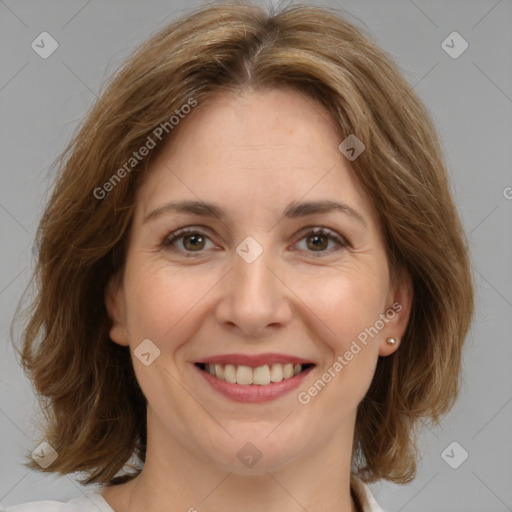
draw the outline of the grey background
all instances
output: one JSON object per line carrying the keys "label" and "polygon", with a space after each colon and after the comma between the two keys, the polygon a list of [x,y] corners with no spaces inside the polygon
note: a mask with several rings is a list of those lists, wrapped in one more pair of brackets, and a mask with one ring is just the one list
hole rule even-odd
{"label": "grey background", "polygon": [[[420,447],[423,457],[416,480],[403,487],[382,482],[371,486],[379,502],[386,511],[500,512],[512,509],[512,365],[512,288],[512,199],[512,166],[512,0],[455,0],[331,1],[323,4],[348,10],[351,20],[368,28],[376,41],[395,58],[405,75],[430,110],[444,144],[456,200],[470,240],[477,291],[477,310],[464,355],[464,382],[458,403],[437,429],[425,428],[420,437]],[[0,362],[0,501],[6,505],[39,499],[68,500],[82,493],[72,475],[60,477],[28,471],[21,463],[24,449],[35,449],[34,412],[37,406],[29,383],[18,366],[9,339],[9,325],[33,267],[32,240],[51,180],[50,167],[97,96],[101,84],[142,40],[197,2],[154,0],[142,2],[122,0],[101,1],[0,0],[0,167],[1,173],[0,206],[1,239],[0,296],[1,353]],[[59,48],[45,61],[31,49],[31,42],[45,30],[59,42]],[[458,59],[453,59],[441,48],[441,42],[453,31],[458,31],[470,45]],[[440,455],[451,442],[457,441],[470,455],[458,469],[452,469]]]}

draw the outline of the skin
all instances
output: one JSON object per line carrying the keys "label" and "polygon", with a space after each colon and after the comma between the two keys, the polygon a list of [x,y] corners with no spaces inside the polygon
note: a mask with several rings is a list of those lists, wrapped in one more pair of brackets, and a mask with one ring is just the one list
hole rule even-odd
{"label": "skin", "polygon": [[[357,408],[369,388],[379,356],[388,356],[400,347],[386,342],[386,337],[402,338],[407,324],[412,296],[410,280],[392,285],[383,238],[376,213],[357,182],[349,161],[337,149],[342,139],[333,121],[320,104],[296,91],[274,89],[213,96],[190,113],[150,168],[138,192],[124,272],[112,278],[106,292],[106,306],[113,322],[109,337],[116,343],[130,347],[136,376],[147,399],[148,446],[144,471],[133,481],[101,492],[116,511],[182,511],[192,509],[212,511],[355,511],[349,485],[352,446]],[[225,353],[258,354],[268,352],[290,354],[310,360],[316,365],[299,389],[273,401],[257,404],[238,404],[212,390],[192,365],[202,358]],[[396,301],[403,307],[306,406],[297,401],[298,392],[306,390],[343,354],[362,331],[373,324]],[[318,213],[303,218],[278,220],[289,203],[324,199],[347,202],[363,216],[367,226],[343,212]],[[170,211],[143,224],[144,216],[168,201],[183,199],[218,203],[228,214],[224,220]],[[256,238],[264,252],[250,265],[235,250],[248,235]],[[205,236],[202,240],[181,238],[174,242],[174,252],[161,244],[173,230],[190,225]],[[132,353],[144,339],[149,339],[160,349],[160,355],[146,367]],[[257,446],[263,457],[251,469],[244,466],[236,455],[248,440]],[[322,225],[349,241],[345,247],[322,236],[316,248],[311,230]]]}

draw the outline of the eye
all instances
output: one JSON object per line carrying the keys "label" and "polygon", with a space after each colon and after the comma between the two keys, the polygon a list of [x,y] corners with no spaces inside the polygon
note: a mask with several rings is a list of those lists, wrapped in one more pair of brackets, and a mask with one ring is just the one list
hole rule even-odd
{"label": "eye", "polygon": [[309,231],[301,240],[306,240],[306,247],[305,251],[308,252],[319,253],[314,255],[316,257],[320,257],[326,254],[329,254],[336,251],[330,250],[326,250],[330,242],[336,242],[340,248],[348,247],[349,243],[344,238],[332,231],[323,227],[319,227]]}
{"label": "eye", "polygon": [[[210,240],[208,236],[196,229],[190,228],[182,228],[172,233],[167,237],[166,237],[162,243],[162,247],[177,252],[193,252],[201,252],[205,247],[207,240]],[[176,247],[176,242],[180,241],[181,248]]]}
{"label": "eye", "polygon": [[[162,248],[176,252],[184,253],[186,257],[194,257],[196,253],[200,254],[206,247],[207,241],[211,241],[209,237],[200,230],[188,227],[179,229],[167,236],[161,244]],[[341,248],[349,246],[349,243],[342,237],[335,232],[323,227],[319,227],[307,232],[299,241],[306,240],[306,249],[300,249],[309,252],[318,253],[313,256],[318,257],[337,251],[332,249],[328,250],[329,242],[334,242]]]}

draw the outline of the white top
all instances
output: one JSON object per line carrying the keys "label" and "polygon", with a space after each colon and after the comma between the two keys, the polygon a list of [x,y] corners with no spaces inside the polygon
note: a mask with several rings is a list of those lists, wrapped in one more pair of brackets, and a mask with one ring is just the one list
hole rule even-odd
{"label": "white top", "polygon": [[91,493],[84,493],[84,495],[66,502],[55,501],[51,500],[35,501],[8,507],[4,507],[0,506],[0,512],[115,512],[98,491]]}
{"label": "white top", "polygon": [[[91,493],[84,493],[84,495],[66,502],[53,501],[49,500],[41,501],[35,501],[8,507],[2,507],[0,504],[0,512],[115,512],[98,491]],[[363,512],[384,512],[382,508],[376,502],[368,486],[360,481],[358,493],[363,503]]]}

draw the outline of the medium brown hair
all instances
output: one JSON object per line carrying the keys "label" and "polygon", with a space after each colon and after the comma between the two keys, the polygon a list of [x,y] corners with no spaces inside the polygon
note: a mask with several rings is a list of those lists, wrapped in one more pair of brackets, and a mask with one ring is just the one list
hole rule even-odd
{"label": "medium brown hair", "polygon": [[[109,340],[110,320],[103,300],[108,279],[123,268],[136,191],[158,148],[154,149],[131,169],[119,172],[161,124],[192,99],[201,105],[215,92],[289,87],[319,101],[332,116],[344,137],[355,133],[367,149],[351,164],[357,178],[378,214],[385,239],[392,280],[410,276],[414,290],[410,319],[399,349],[392,356],[380,358],[370,389],[358,408],[354,445],[355,469],[365,482],[383,478],[402,484],[413,479],[416,468],[415,428],[423,417],[436,423],[451,408],[458,392],[462,348],[473,312],[473,287],[466,239],[451,194],[442,149],[429,114],[392,59],[372,41],[369,35],[334,10],[293,4],[276,13],[245,2],[229,2],[201,8],[165,27],[139,48],[107,86],[60,159],[58,179],[37,231],[39,255],[34,275],[37,292],[23,329],[21,363],[34,385],[46,417],[43,437],[59,454],[47,471],[62,473],[86,472],[84,483],[120,483],[115,477],[132,455],[144,463],[146,442],[146,401],[138,385],[128,349]],[[27,466],[42,470],[30,457]],[[170,128],[160,147],[175,133]],[[109,192],[98,200],[98,187]]]}

